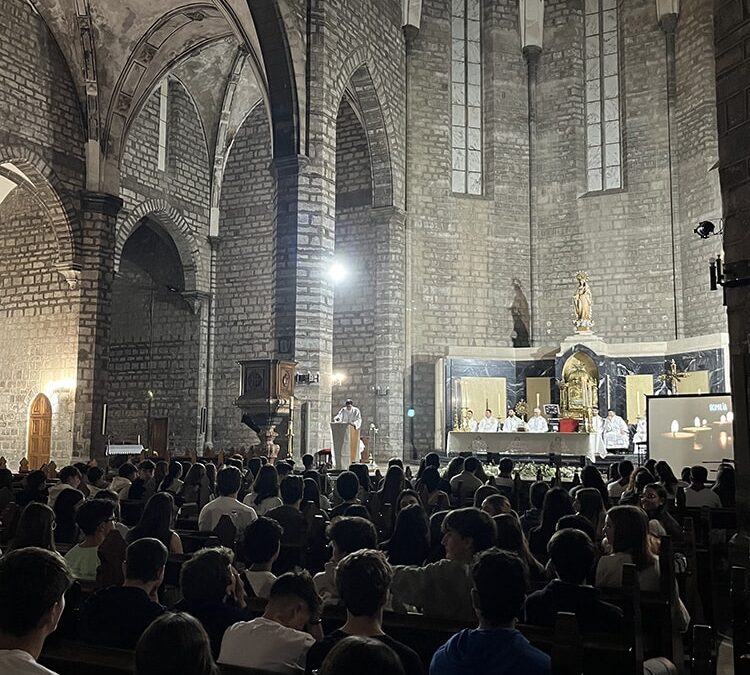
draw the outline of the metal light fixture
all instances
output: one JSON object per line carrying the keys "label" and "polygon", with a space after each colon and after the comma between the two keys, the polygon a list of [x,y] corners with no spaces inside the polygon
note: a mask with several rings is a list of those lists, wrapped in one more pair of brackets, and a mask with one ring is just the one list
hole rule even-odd
{"label": "metal light fixture", "polygon": [[656,0],[657,17],[660,23],[664,19],[672,15],[677,16],[679,15],[680,4],[680,0]]}
{"label": "metal light fixture", "polygon": [[520,18],[521,45],[522,49],[535,48],[541,49],[543,45],[544,1],[545,0],[520,0],[519,6]]}

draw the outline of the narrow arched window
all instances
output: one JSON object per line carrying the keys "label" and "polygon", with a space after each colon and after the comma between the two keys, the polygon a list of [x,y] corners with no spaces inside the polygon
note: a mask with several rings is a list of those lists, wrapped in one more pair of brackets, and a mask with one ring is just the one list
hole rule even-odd
{"label": "narrow arched window", "polygon": [[623,185],[622,142],[618,41],[618,23],[617,0],[586,0],[585,29],[586,124],[587,162],[587,188],[589,192],[620,189]]}
{"label": "narrow arched window", "polygon": [[452,192],[481,196],[483,190],[482,74],[481,59],[482,55],[481,32],[481,0],[451,0],[451,31],[452,43],[451,74],[452,166]]}
{"label": "narrow arched window", "polygon": [[168,112],[168,94],[169,84],[166,77],[161,83],[159,91],[159,114],[158,137],[158,170],[162,171],[166,171],[167,152],[167,134]]}

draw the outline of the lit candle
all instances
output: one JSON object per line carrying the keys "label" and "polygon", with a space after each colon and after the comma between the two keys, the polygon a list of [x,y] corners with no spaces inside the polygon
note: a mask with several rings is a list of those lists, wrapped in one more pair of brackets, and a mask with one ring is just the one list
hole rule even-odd
{"label": "lit candle", "polygon": [[732,411],[731,411],[727,413],[726,418],[727,422],[729,423],[733,423],[734,417],[734,415]]}
{"label": "lit candle", "polygon": [[540,407],[540,395],[538,392],[536,395],[536,407]]}
{"label": "lit candle", "polygon": [[671,425],[670,429],[673,436],[679,431],[680,427],[678,420],[673,420],[671,424]]}
{"label": "lit candle", "polygon": [[141,443],[141,437],[139,434],[137,437],[137,444],[140,445]]}
{"label": "lit candle", "polygon": [[694,426],[696,427],[700,427],[701,425],[701,421],[699,417],[695,417],[694,420]]}

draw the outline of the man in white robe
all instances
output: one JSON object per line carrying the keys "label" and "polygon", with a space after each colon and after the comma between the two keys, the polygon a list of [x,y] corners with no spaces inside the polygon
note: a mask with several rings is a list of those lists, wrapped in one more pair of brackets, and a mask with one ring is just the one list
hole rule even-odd
{"label": "man in white robe", "polygon": [[479,421],[477,431],[481,433],[493,433],[498,431],[498,420],[493,415],[491,409],[485,410],[483,419]]}
{"label": "man in white robe", "polygon": [[[341,408],[332,421],[338,423],[348,423],[353,425],[358,432],[362,424],[362,417],[359,408],[355,407],[352,399],[347,399],[345,402],[345,406]],[[360,437],[358,445],[358,455],[364,450],[364,444]],[[332,455],[332,459],[335,467],[335,451]]]}
{"label": "man in white robe", "polygon": [[604,422],[602,431],[606,449],[627,449],[629,445],[629,431],[628,426],[624,419],[616,414],[615,411],[610,409]]}
{"label": "man in white robe", "polygon": [[511,408],[508,412],[507,416],[503,422],[502,427],[502,431],[509,433],[514,433],[518,431],[519,427],[523,427],[523,420],[516,415],[515,410]]}
{"label": "man in white robe", "polygon": [[528,421],[526,426],[528,431],[534,433],[546,433],[549,429],[546,419],[541,415],[541,411],[539,408],[535,408],[532,416]]}
{"label": "man in white robe", "polygon": [[464,420],[464,427],[467,431],[472,432],[477,432],[479,424],[477,420],[473,418],[473,410],[467,410]]}

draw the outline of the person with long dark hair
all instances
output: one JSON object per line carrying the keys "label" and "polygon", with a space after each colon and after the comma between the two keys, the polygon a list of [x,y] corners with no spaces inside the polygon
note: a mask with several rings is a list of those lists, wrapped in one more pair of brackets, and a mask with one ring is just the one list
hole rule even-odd
{"label": "person with long dark hair", "polygon": [[17,527],[15,536],[11,542],[6,552],[32,546],[40,548],[56,553],[54,537],[54,532],[56,525],[56,519],[53,510],[45,504],[32,502],[26,506],[21,514]]}
{"label": "person with long dark hair", "polygon": [[579,490],[590,488],[595,489],[599,492],[602,498],[602,502],[605,509],[609,507],[610,501],[607,486],[598,469],[593,465],[586,465],[581,472],[581,484],[570,490],[571,497],[575,497]]}
{"label": "person with long dark hair", "polygon": [[423,565],[428,555],[430,546],[427,515],[421,505],[413,504],[403,508],[399,511],[391,538],[381,544],[380,548],[386,552],[390,565]]}
{"label": "person with long dark hair", "polygon": [[393,529],[399,496],[405,485],[404,471],[398,465],[389,466],[380,491],[372,493],[368,507],[372,520],[378,530],[381,539],[389,537]]}
{"label": "person with long dark hair", "polygon": [[546,581],[545,569],[537,559],[532,555],[518,519],[515,515],[507,514],[501,514],[493,517],[497,532],[497,548],[514,553],[523,561],[527,568],[530,582],[539,583]]}
{"label": "person with long dark hair", "polygon": [[135,653],[135,666],[134,675],[219,675],[220,671],[213,658],[208,635],[198,620],[186,613],[167,613],[155,620],[145,631],[138,642]]}
{"label": "person with long dark hair", "polygon": [[185,476],[183,484],[178,492],[178,496],[182,504],[197,504],[198,512],[211,500],[212,496],[209,490],[208,479],[206,475],[206,469],[203,464],[196,462],[190,468]]}
{"label": "person with long dark hair", "polygon": [[283,505],[283,503],[279,496],[279,480],[278,473],[274,465],[266,464],[260,468],[253,484],[252,492],[246,496],[243,502],[247,505],[253,507],[258,515],[264,515],[273,509]]}
{"label": "person with long dark hair", "polygon": [[172,460],[169,464],[166,474],[163,479],[159,484],[158,491],[166,491],[174,494],[178,494],[183,484],[181,479],[182,473],[182,464],[176,460]]}
{"label": "person with long dark hair", "polygon": [[732,507],[736,506],[735,489],[736,472],[733,466],[723,462],[718,468],[716,481],[712,489],[715,493],[719,495],[723,507]]}
{"label": "person with long dark hair", "polygon": [[547,551],[547,546],[556,529],[557,521],[564,516],[574,514],[572,499],[567,491],[558,486],[547,491],[544,497],[540,525],[531,530],[528,537],[529,547],[532,553],[538,560],[546,562],[548,556]]}
{"label": "person with long dark hair", "polygon": [[618,505],[632,505],[636,506],[640,504],[641,495],[647,485],[656,482],[654,475],[650,472],[644,466],[637,469],[631,474],[628,487],[622,494]]}
{"label": "person with long dark hair", "polygon": [[679,487],[687,488],[687,484],[678,480],[671,467],[667,462],[662,460],[657,462],[655,466],[656,476],[661,484],[665,489],[669,499],[675,500],[678,486]]}
{"label": "person with long dark hair", "polygon": [[587,519],[591,524],[595,535],[593,539],[594,543],[598,544],[601,540],[603,536],[603,530],[606,511],[601,497],[601,493],[595,488],[590,488],[586,487],[576,492],[574,503],[574,508],[577,514]]}
{"label": "person with long dark hair", "polygon": [[167,492],[161,492],[153,495],[146,504],[138,524],[130,530],[126,540],[128,544],[145,537],[155,538],[163,543],[171,554],[183,554],[182,542],[178,534],[173,530],[174,512],[174,500],[171,494]]}

